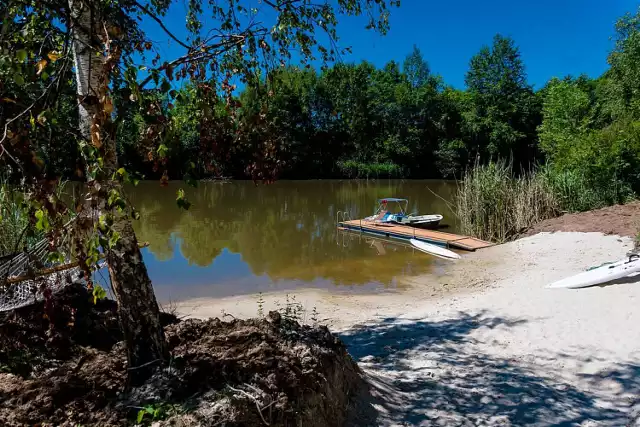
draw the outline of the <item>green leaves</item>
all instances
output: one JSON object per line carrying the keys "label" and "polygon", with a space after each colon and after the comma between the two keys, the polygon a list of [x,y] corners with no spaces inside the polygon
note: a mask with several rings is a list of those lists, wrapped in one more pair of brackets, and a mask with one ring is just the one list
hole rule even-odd
{"label": "green leaves", "polygon": [[576,143],[576,138],[583,138],[589,127],[592,116],[590,96],[572,82],[554,80],[547,85],[543,108],[543,122],[539,128],[540,146],[550,160],[556,160],[561,161],[568,160],[568,153]]}
{"label": "green leaves", "polygon": [[181,209],[188,210],[192,204],[186,199],[185,194],[183,189],[179,189],[177,192],[177,196],[176,200],[177,206]]}
{"label": "green leaves", "polygon": [[97,300],[106,298],[107,296],[106,290],[99,285],[95,284],[94,283],[92,293],[94,306],[97,302]]}
{"label": "green leaves", "polygon": [[157,153],[160,158],[163,158],[167,156],[168,151],[168,147],[164,144],[160,144],[158,148],[157,149]]}
{"label": "green leaves", "polygon": [[28,54],[27,56],[27,51],[23,49],[21,49],[16,52],[16,58],[19,62],[23,62],[26,61]]}
{"label": "green leaves", "polygon": [[36,230],[41,231],[48,231],[50,227],[49,221],[47,216],[45,212],[41,209],[39,209],[35,211],[36,225],[35,223]]}

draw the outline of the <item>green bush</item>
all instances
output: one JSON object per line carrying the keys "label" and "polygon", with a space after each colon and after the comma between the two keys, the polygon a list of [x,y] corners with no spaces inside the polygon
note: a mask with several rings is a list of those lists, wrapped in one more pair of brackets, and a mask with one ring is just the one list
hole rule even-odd
{"label": "green bush", "polygon": [[594,130],[575,138],[567,145],[562,153],[549,153],[553,160],[549,163],[545,174],[554,190],[559,193],[566,211],[582,211],[625,202],[634,197],[640,188],[640,121],[620,121],[600,130]]}
{"label": "green bush", "polygon": [[573,170],[560,170],[559,168],[543,167],[539,172],[546,185],[554,195],[559,209],[565,212],[578,212],[600,208],[607,205],[608,196],[603,188],[594,188],[583,173]]}

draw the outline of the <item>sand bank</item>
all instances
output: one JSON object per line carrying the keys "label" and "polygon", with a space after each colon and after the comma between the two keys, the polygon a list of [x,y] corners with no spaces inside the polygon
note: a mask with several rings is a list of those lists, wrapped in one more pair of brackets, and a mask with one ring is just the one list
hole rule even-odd
{"label": "sand bank", "polygon": [[[372,385],[372,401],[363,408],[362,419],[376,425],[604,425],[619,426],[627,424],[640,391],[640,278],[608,286],[576,290],[550,290],[543,287],[548,283],[606,261],[619,260],[633,245],[631,239],[592,233],[542,233],[513,242],[468,254],[443,277],[425,276],[414,278],[408,291],[370,295],[351,295],[312,291],[296,292],[296,300],[306,308],[301,317],[310,322],[314,307],[320,322],[327,323],[346,342],[352,355],[364,369]],[[224,312],[240,318],[257,315],[257,295],[217,300],[197,300],[180,303],[177,308],[181,314],[199,317],[219,316]],[[281,294],[264,295],[263,311],[284,305],[286,297]]]}

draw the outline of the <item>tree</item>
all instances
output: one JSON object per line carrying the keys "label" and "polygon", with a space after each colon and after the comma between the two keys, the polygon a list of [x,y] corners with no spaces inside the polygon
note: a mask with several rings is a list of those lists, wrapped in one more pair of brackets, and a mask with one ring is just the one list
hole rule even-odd
{"label": "tree", "polygon": [[472,108],[466,114],[467,125],[472,135],[471,150],[476,159],[485,160],[489,158],[512,158],[516,167],[529,163],[535,156],[535,131],[539,123],[539,106],[531,88],[527,83],[525,69],[518,49],[512,39],[496,34],[491,48],[485,46],[470,60],[470,68],[465,77],[465,81],[472,99]]}
{"label": "tree", "polygon": [[564,158],[568,158],[567,154],[576,139],[584,136],[589,128],[592,119],[591,102],[589,96],[577,84],[565,81],[553,80],[547,85],[543,108],[543,121],[539,128],[540,148],[551,160]]}
{"label": "tree", "polygon": [[631,115],[636,118],[640,117],[640,9],[635,15],[627,14],[616,22],[615,48],[607,58],[611,68],[605,73],[606,85],[606,97],[607,109],[615,119],[627,115]]}
{"label": "tree", "polygon": [[426,84],[430,76],[430,68],[418,47],[414,45],[413,50],[405,59],[403,66],[403,70],[410,84],[414,89]]}
{"label": "tree", "polygon": [[[176,79],[191,79],[211,107],[201,121],[201,132],[207,133],[207,127],[215,127],[215,110],[221,105],[234,118],[238,107],[233,95],[237,83],[250,84],[258,73],[272,68],[291,58],[291,51],[300,50],[303,63],[317,58],[325,62],[331,61],[339,52],[316,43],[315,29],[323,29],[334,47],[338,38],[336,29],[338,13],[369,16],[368,27],[385,32],[388,27],[387,1],[383,0],[341,0],[337,6],[330,3],[311,3],[301,0],[263,0],[264,5],[273,11],[273,21],[265,24],[256,19],[259,10],[246,7],[239,0],[229,0],[208,4],[195,0],[189,2],[186,23],[188,38],[182,41],[163,25],[171,2],[127,0],[53,0],[44,2],[32,0],[9,0],[0,10],[5,19],[1,33],[2,53],[0,63],[2,75],[11,75],[17,86],[10,99],[18,105],[2,123],[4,130],[0,143],[1,160],[10,164],[23,175],[23,180],[34,192],[32,211],[51,219],[47,230],[54,246],[60,242],[63,217],[69,210],[61,201],[51,202],[52,185],[43,186],[44,161],[36,154],[59,141],[39,139],[35,136],[45,128],[50,132],[69,131],[79,143],[83,167],[79,171],[89,186],[82,203],[72,206],[79,214],[73,235],[76,250],[84,266],[95,264],[101,251],[105,252],[127,347],[131,385],[140,384],[158,367],[167,361],[167,352],[157,304],[131,222],[135,214],[127,203],[121,185],[133,176],[118,164],[116,136],[122,109],[137,111],[142,120],[138,145],[146,150],[148,159],[166,181],[168,146],[171,130],[164,106],[170,106],[178,94],[172,87]],[[68,77],[72,72],[74,77],[78,103],[78,121],[74,129],[59,128],[55,107],[61,88],[69,88]],[[276,174],[278,140],[266,140],[257,145],[256,161],[249,168],[254,178],[269,180]],[[184,52],[182,56],[169,60],[156,54],[157,47],[145,34],[139,21],[155,22]],[[34,103],[24,103],[23,92],[33,93]],[[189,206],[180,190],[177,201],[180,206]],[[207,28],[205,21],[220,23],[217,28]],[[214,151],[226,154],[230,150],[223,148]],[[214,143],[223,144],[230,142],[225,139]]]}

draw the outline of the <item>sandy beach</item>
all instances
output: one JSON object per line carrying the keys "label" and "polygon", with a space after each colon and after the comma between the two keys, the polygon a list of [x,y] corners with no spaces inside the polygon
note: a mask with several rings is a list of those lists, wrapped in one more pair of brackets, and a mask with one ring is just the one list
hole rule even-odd
{"label": "sandy beach", "polygon": [[[633,245],[631,238],[593,233],[560,232],[538,234],[466,255],[443,276],[424,276],[412,278],[408,290],[367,295],[334,294],[318,291],[301,291],[289,296],[303,307],[299,317],[310,323],[315,320],[328,325],[347,343],[350,352],[364,370],[371,385],[371,401],[353,421],[353,425],[413,426],[442,425],[624,426],[629,424],[640,394],[640,277],[605,286],[578,290],[544,289],[546,284],[604,262],[621,259]],[[201,299],[178,303],[179,314],[196,317],[252,317],[258,315],[258,295],[213,300]],[[284,307],[287,298],[284,294],[263,294],[262,311]]]}

